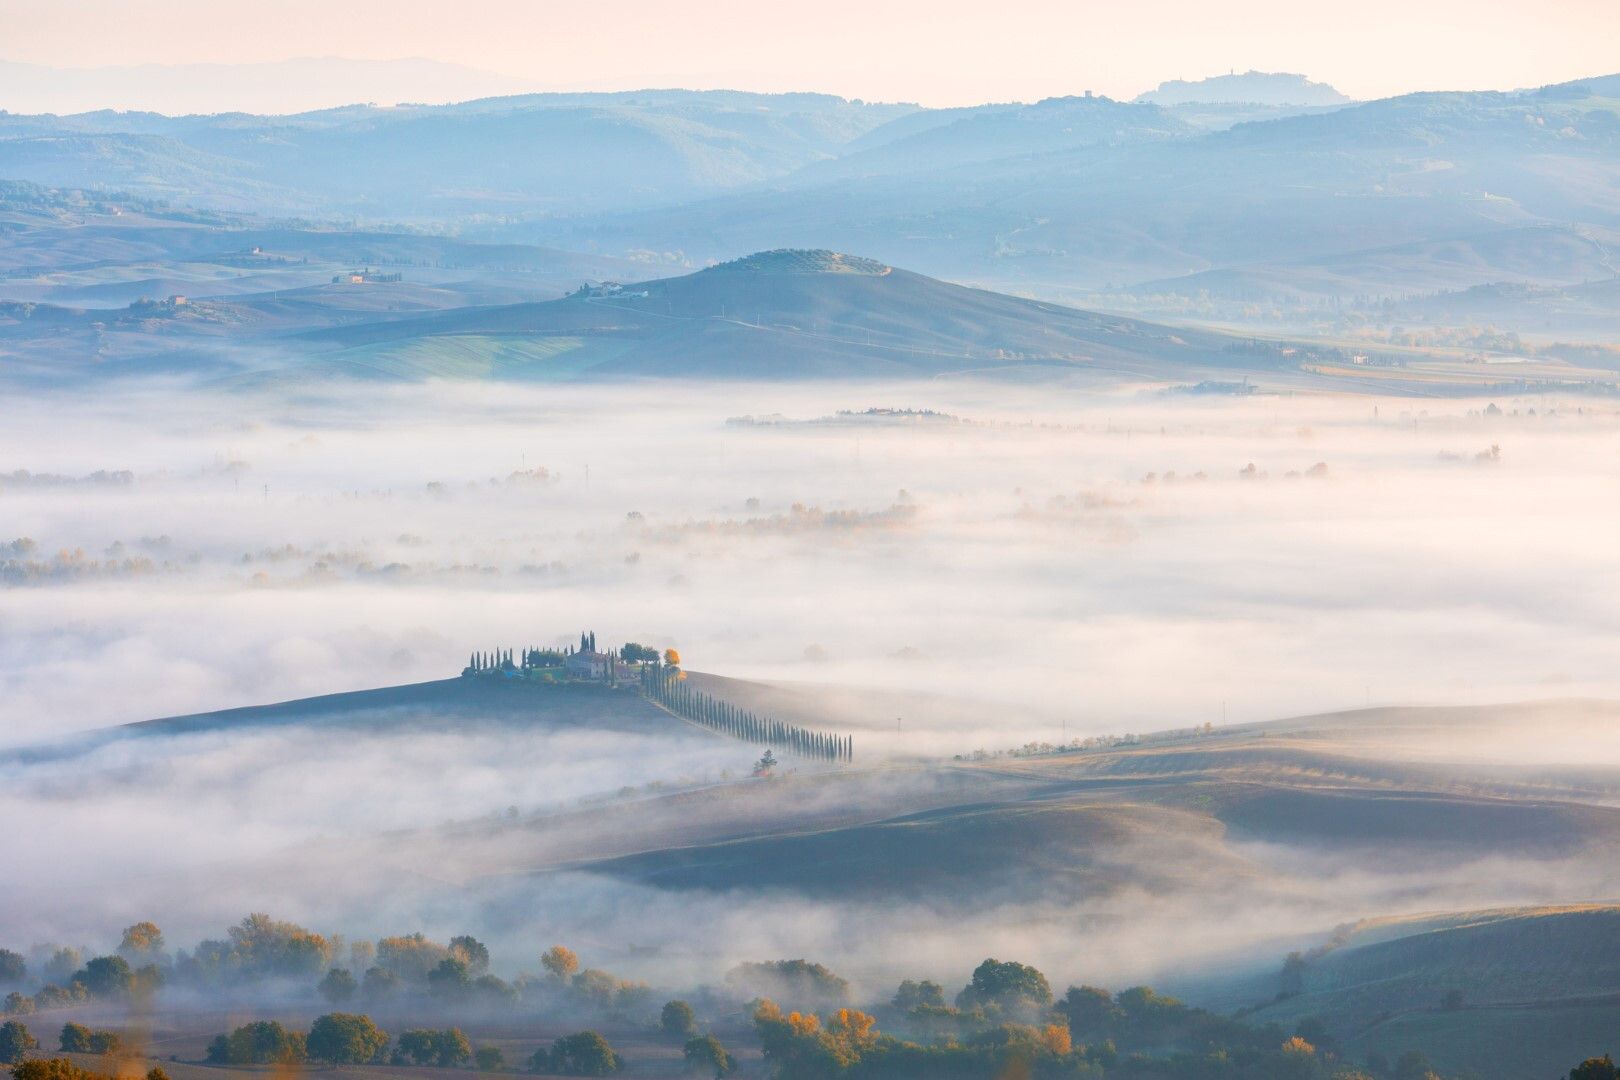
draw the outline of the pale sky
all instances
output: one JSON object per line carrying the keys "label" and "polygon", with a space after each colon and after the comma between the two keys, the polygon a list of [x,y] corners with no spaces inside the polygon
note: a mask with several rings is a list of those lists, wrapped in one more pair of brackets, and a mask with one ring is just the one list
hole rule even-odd
{"label": "pale sky", "polygon": [[545,89],[617,89],[655,86],[824,91],[873,100],[905,100],[937,105],[1033,99],[1090,90],[1126,99],[1169,78],[1190,78],[1248,69],[1298,71],[1361,99],[1423,89],[1513,89],[1620,70],[1620,0],[1364,0],[1332,6],[1298,0],[1111,0],[973,0],[455,0],[0,0],[0,59],[75,68],[138,64],[243,63],[313,56],[383,59],[426,57],[508,75]]}

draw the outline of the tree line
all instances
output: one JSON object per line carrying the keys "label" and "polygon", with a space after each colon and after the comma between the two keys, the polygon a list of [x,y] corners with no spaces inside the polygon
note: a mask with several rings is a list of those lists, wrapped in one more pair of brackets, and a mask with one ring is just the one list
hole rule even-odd
{"label": "tree line", "polygon": [[829,761],[848,762],[853,760],[853,737],[817,732],[744,710],[697,690],[686,681],[678,670],[667,668],[643,668],[641,678],[642,691],[651,699],[686,719],[731,737],[782,749],[804,756]]}
{"label": "tree line", "polygon": [[[1058,996],[1043,972],[1027,964],[990,958],[979,964],[954,998],[931,980],[905,980],[887,1002],[852,1007],[850,983],[818,964],[798,959],[743,965],[726,976],[732,992],[666,1002],[659,1011],[644,987],[627,1009],[605,1008],[603,1015],[626,1030],[655,1031],[677,1046],[691,1072],[722,1077],[736,1066],[731,1054],[713,1033],[705,1033],[699,1009],[713,1017],[734,1016],[741,1000],[773,1080],[886,1080],[926,1076],[933,1080],[989,1080],[1013,1075],[1042,1080],[1440,1080],[1422,1053],[1409,1051],[1392,1063],[1373,1053],[1360,1062],[1350,1058],[1321,1017],[1261,1026],[1187,1005],[1140,985],[1115,993],[1093,986],[1072,986]],[[365,1014],[335,1011],[319,1016],[306,1032],[256,1020],[219,1035],[208,1047],[207,1061],[227,1065],[269,1065],[316,1061],[340,1065],[369,1063],[504,1070],[509,1066],[495,1047],[476,1048],[460,1028],[412,1028],[393,1039]],[[623,1068],[622,1057],[599,1031],[581,1030],[542,1046],[519,1064],[529,1072],[556,1075],[607,1075]],[[416,934],[378,943],[399,967],[419,969],[428,982],[448,964],[477,973],[488,963],[488,949],[468,935],[440,948]],[[14,1080],[106,1080],[65,1058],[30,1058],[40,1045],[19,1020],[0,1025],[0,1062],[14,1065]],[[540,956],[545,983],[563,995],[593,995],[607,977],[581,968],[575,953],[558,944]],[[61,1027],[62,1054],[118,1054],[119,1035],[70,1022]],[[1610,1058],[1588,1059],[1569,1072],[1569,1080],[1620,1080]],[[150,924],[137,924],[125,937],[129,948],[162,949],[162,935]],[[262,938],[261,928],[288,926],[250,917],[243,925]],[[448,954],[431,968],[425,962],[441,949]],[[158,1069],[146,1080],[168,1080]]]}

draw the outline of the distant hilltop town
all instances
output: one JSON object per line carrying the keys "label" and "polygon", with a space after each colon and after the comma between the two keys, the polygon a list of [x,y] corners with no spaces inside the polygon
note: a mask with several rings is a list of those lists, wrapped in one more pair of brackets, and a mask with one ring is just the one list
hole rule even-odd
{"label": "distant hilltop town", "polygon": [[616,650],[600,651],[595,632],[582,632],[578,644],[560,648],[499,649],[472,653],[461,677],[533,682],[594,684],[614,689],[632,688],[673,715],[724,735],[808,758],[837,762],[853,761],[853,737],[821,732],[790,724],[742,708],[693,688],[686,680],[679,652],[671,647],[662,651],[633,642],[625,643]]}

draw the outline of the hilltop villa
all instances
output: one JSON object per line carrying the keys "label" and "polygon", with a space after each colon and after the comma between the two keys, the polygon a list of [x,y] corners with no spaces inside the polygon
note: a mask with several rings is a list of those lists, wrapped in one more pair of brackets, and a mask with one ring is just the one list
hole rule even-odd
{"label": "hilltop villa", "polygon": [[607,654],[590,649],[568,653],[564,661],[565,672],[571,677],[595,681],[599,681],[607,678],[612,658]]}

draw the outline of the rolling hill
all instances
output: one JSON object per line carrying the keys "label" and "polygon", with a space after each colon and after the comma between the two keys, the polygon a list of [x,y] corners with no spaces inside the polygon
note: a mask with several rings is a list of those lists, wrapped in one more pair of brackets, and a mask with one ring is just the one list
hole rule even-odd
{"label": "rolling hill", "polygon": [[1213,1006],[1230,1008],[1249,995],[1243,1015],[1252,1022],[1275,1022],[1287,1026],[1312,1016],[1324,1024],[1335,1044],[1359,1058],[1377,1054],[1390,1062],[1411,1051],[1422,1053],[1440,1072],[1510,1077],[1552,1076],[1568,1067],[1566,1047],[1605,1047],[1620,1017],[1620,906],[1596,904],[1512,908],[1365,920],[1338,930],[1327,944],[1307,953],[1296,987],[1279,995],[1277,973],[1238,983],[1204,1000]]}
{"label": "rolling hill", "polygon": [[486,679],[454,679],[341,693],[272,704],[150,720],[92,732],[49,743],[0,751],[0,761],[21,764],[72,759],[121,742],[199,735],[224,735],[307,728],[328,732],[407,731],[425,734],[476,729],[549,728],[584,728],[630,738],[650,734],[706,740],[717,738],[707,730],[682,721],[635,693],[591,685],[562,684],[539,688]]}
{"label": "rolling hill", "polygon": [[[367,746],[402,734],[425,747],[494,745],[511,754],[590,745],[598,763],[635,759],[657,782],[500,814],[354,834],[339,815],[323,822],[334,833],[260,857],[276,868],[338,867],[352,903],[391,903],[426,881],[433,904],[471,905],[491,917],[519,919],[544,897],[593,896],[639,911],[754,910],[900,911],[967,937],[1013,912],[1057,938],[1078,928],[1087,970],[1120,939],[1127,954],[1169,934],[1149,975],[1194,1003],[1292,1031],[1316,1017],[1316,1040],[1362,1057],[1422,1049],[1446,1075],[1465,1069],[1490,1080],[1549,1076],[1620,1017],[1620,909],[1603,901],[1620,848],[1619,771],[1589,740],[1611,730],[1620,705],[1582,700],[1464,708],[1385,708],[1215,729],[1163,732],[1061,753],[922,759],[879,737],[897,702],[878,697],[863,712],[854,688],[772,687],[694,673],[703,690],[753,707],[787,703],[798,721],[815,721],[822,697],[866,747],[852,766],[811,766],[790,760],[783,776],[661,777],[647,747],[671,757],[716,745],[741,762],[758,750],[683,723],[629,691],[460,678],[146,722],[3,755],[8,781],[96,795],[121,790],[160,767],[171,782],[217,764],[238,743],[260,758],[281,746],[286,760],[263,760],[263,789],[279,795],[315,754],[335,776],[375,759]],[[1289,985],[1278,972],[1288,949],[1305,957]],[[1524,744],[1545,747],[1553,764],[1527,765]],[[1229,952],[1186,936],[1189,925],[1226,942]],[[1586,763],[1554,746],[1581,739]],[[195,889],[208,880],[197,866],[185,880]],[[928,716],[924,697],[906,715]],[[240,859],[219,872],[240,875]]]}
{"label": "rolling hill", "polygon": [[[1436,879],[1423,891],[1403,877],[1400,903],[1412,909],[1428,894],[1450,895],[1441,871],[1519,862],[1554,868],[1589,859],[1597,869],[1620,850],[1620,811],[1606,804],[1620,777],[1613,767],[1514,767],[1512,744],[1477,762],[1434,760],[1423,749],[1435,735],[1467,726],[1488,742],[1505,734],[1545,738],[1549,729],[1576,734],[1611,722],[1618,709],[1610,703],[1558,702],[1465,709],[1385,709],[1201,731],[1169,732],[1087,751],[977,760],[913,759],[880,733],[897,702],[875,698],[863,718],[850,693],[828,688],[830,712],[818,709],[819,693],[693,674],[703,691],[810,726],[865,731],[855,766],[794,773],[775,781],[677,787],[629,802],[558,812],[512,830],[453,831],[453,853],[437,828],[391,844],[394,857],[450,860],[467,880],[525,872],[581,871],[677,893],[743,890],[824,898],[928,896],[931,903],[971,909],[1059,894],[1097,899],[1135,890],[1168,897],[1217,879],[1275,900],[1290,893],[1296,874],[1377,867],[1384,874],[1419,868]],[[715,741],[714,734],[678,720],[629,689],[451,679],[133,724],[5,754],[10,767],[73,760],[132,740],[305,731],[361,740],[371,735],[579,730],[632,746],[647,736]],[[1333,966],[1363,948],[1435,928],[1402,919],[1361,924],[1351,938],[1332,938]],[[1219,991],[1235,1004],[1252,1004],[1269,975]],[[1347,968],[1321,986],[1353,985],[1365,977]],[[720,739],[746,758],[755,748]],[[910,715],[928,715],[922,698]]]}
{"label": "rolling hill", "polygon": [[[1220,365],[1223,339],[952,285],[870,260],[826,251],[769,251],[680,277],[643,282],[621,289],[592,289],[553,302],[476,308],[420,318],[329,330],[307,336],[326,366],[383,372],[428,344],[468,341],[548,340],[560,343],[568,376],[699,376],[739,378],[902,377],[959,372],[1006,372],[1032,368],[1113,375]],[[538,378],[553,373],[550,358],[531,373]]]}

